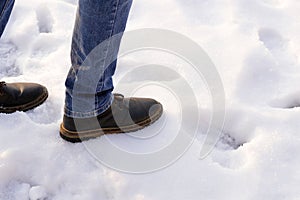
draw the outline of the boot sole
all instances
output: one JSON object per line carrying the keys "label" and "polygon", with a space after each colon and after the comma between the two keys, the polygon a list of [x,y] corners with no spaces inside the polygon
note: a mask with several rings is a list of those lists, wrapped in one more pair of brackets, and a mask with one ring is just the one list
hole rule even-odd
{"label": "boot sole", "polygon": [[46,88],[43,88],[43,92],[42,95],[35,100],[26,104],[20,105],[21,106],[7,107],[0,107],[0,113],[4,113],[8,114],[13,113],[17,111],[21,111],[25,112],[29,110],[33,109],[39,106],[40,105],[45,102],[48,97],[48,92]]}
{"label": "boot sole", "polygon": [[76,131],[70,131],[66,129],[63,125],[63,122],[60,126],[60,136],[65,140],[69,142],[75,143],[80,142],[87,140],[92,139],[108,134],[118,134],[123,133],[134,132],[142,129],[152,124],[158,120],[161,116],[163,112],[163,111],[162,107],[157,113],[154,113],[154,115],[147,119],[132,125],[122,127],[104,128],[96,129],[92,130],[75,132]]}

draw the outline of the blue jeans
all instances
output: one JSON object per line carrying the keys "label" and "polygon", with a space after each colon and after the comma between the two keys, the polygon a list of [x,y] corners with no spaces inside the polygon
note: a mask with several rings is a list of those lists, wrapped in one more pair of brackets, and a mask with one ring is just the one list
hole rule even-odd
{"label": "blue jeans", "polygon": [[[66,93],[64,113],[67,117],[80,118],[93,117],[99,115],[109,108],[112,102],[113,98],[112,92],[113,88],[113,84],[112,77],[115,71],[116,65],[116,61],[122,34],[125,29],[128,16],[132,2],[132,0],[79,0],[79,1],[72,41],[71,56],[71,60],[72,66],[69,72],[65,83],[66,89]],[[1,11],[0,25],[4,28],[6,24],[13,6],[13,0],[1,0],[0,7]],[[114,39],[110,39],[116,36]]]}
{"label": "blue jeans", "polygon": [[78,8],[72,42],[71,59],[72,65],[65,83],[66,87],[65,114],[70,117],[81,118],[97,116],[109,108],[112,102],[113,98],[112,92],[113,88],[113,84],[112,77],[115,71],[116,65],[116,58],[118,53],[121,37],[110,40],[114,35],[119,35],[124,32],[132,0],[79,0]]}
{"label": "blue jeans", "polygon": [[1,0],[0,3],[0,38],[3,33],[6,25],[8,21],[10,15],[14,4],[14,0]]}

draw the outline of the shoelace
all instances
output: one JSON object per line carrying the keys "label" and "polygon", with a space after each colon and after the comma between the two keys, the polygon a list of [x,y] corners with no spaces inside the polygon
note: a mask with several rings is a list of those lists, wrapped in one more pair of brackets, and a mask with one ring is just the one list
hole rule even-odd
{"label": "shoelace", "polygon": [[6,84],[4,81],[1,81],[0,84],[0,96],[4,94],[5,93],[3,87],[7,85]]}

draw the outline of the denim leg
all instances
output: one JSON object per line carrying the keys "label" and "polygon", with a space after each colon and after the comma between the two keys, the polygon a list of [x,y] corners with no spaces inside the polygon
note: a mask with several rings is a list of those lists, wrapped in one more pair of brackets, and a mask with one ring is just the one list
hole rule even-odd
{"label": "denim leg", "polygon": [[4,31],[6,25],[9,19],[11,12],[13,8],[14,2],[14,0],[1,0],[0,3],[0,37],[1,37]]}
{"label": "denim leg", "polygon": [[112,91],[113,87],[112,77],[115,71],[116,65],[116,60],[123,31],[124,32],[128,16],[132,2],[132,0],[79,0],[78,8],[72,41],[71,56],[72,65],[65,83],[66,87],[65,115],[76,118],[93,117],[102,113],[110,106],[113,99]]}

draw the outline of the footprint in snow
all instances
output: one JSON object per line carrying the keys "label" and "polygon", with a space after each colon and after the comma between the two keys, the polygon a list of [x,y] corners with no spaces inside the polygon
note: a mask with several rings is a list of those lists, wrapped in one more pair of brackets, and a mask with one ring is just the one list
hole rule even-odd
{"label": "footprint in snow", "polygon": [[247,162],[246,158],[242,155],[244,154],[238,149],[243,146],[243,143],[239,143],[234,137],[227,133],[223,133],[219,141],[216,145],[216,150],[212,153],[211,157],[213,161],[213,162],[218,164],[222,167],[228,169],[237,169],[243,167]]}
{"label": "footprint in snow", "polygon": [[223,133],[220,137],[220,139],[216,145],[216,148],[224,150],[235,150],[244,145],[243,144],[243,143],[238,142],[234,137],[227,133]]}
{"label": "footprint in snow", "polygon": [[18,56],[17,48],[14,44],[10,43],[4,43],[0,42],[0,79],[4,77],[11,77],[18,76],[21,74],[21,70],[19,68],[16,64],[16,60]]}
{"label": "footprint in snow", "polygon": [[51,12],[49,8],[46,4],[42,4],[37,8],[36,13],[36,15],[38,23],[39,32],[42,33],[51,33],[53,28],[53,25],[54,21]]}
{"label": "footprint in snow", "polygon": [[285,40],[278,31],[275,30],[270,28],[260,28],[258,31],[259,40],[262,42],[263,42],[264,46],[272,53],[277,50],[284,50],[286,46],[286,42]]}
{"label": "footprint in snow", "polygon": [[273,100],[269,102],[269,104],[271,107],[278,108],[289,109],[296,108],[300,107],[300,91],[296,91],[296,92],[285,96],[274,99]]}

